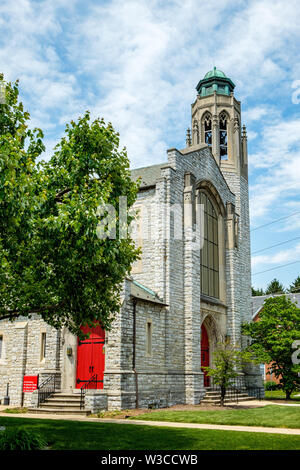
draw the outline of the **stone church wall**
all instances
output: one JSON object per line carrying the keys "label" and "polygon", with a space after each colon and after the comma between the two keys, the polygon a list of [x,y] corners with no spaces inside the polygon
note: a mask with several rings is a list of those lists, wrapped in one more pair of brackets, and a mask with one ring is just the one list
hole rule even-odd
{"label": "stone church wall", "polygon": [[[9,390],[10,404],[18,406],[22,403],[26,406],[30,404],[31,397],[31,393],[26,393],[22,396],[24,375],[39,375],[39,380],[40,384],[47,376],[48,372],[57,372],[60,368],[60,332],[52,328],[37,316],[33,316],[32,319],[21,318],[14,322],[0,321],[0,334],[3,335],[3,353],[0,362],[0,400],[6,395],[7,385],[9,383]],[[44,360],[41,360],[41,337],[42,333],[46,333],[46,355]]]}

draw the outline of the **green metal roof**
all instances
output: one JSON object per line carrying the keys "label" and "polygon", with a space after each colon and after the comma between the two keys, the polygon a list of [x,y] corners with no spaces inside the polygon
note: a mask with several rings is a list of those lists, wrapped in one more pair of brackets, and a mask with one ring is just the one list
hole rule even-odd
{"label": "green metal roof", "polygon": [[157,294],[151,289],[143,285],[137,281],[133,279],[132,282],[136,285],[150,294],[156,297],[157,297]]}
{"label": "green metal roof", "polygon": [[164,306],[166,305],[163,300],[158,297],[157,293],[156,293],[151,289],[143,285],[137,281],[133,279],[128,279],[131,283],[131,295],[137,299],[149,301]]}
{"label": "green metal roof", "polygon": [[217,77],[227,78],[225,74],[220,70],[216,69],[216,67],[214,67],[213,70],[210,71],[205,74],[204,79],[208,78]]}
{"label": "green metal roof", "polygon": [[206,96],[211,95],[215,92],[222,95],[229,95],[234,90],[235,86],[233,82],[225,74],[225,73],[215,67],[211,71],[207,72],[202,80],[200,80],[196,88],[198,94],[202,97]]}

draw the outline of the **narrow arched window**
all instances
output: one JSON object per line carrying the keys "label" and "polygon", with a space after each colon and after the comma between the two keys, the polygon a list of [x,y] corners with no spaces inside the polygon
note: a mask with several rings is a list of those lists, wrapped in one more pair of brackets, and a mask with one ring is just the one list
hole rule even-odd
{"label": "narrow arched window", "polygon": [[212,124],[211,117],[208,113],[204,118],[204,134],[205,142],[207,145],[212,146]]}
{"label": "narrow arched window", "polygon": [[223,160],[228,160],[228,145],[227,124],[227,116],[225,113],[221,113],[219,120],[219,130],[220,136],[219,134],[220,148],[220,159]]}
{"label": "narrow arched window", "polygon": [[203,235],[204,239],[200,254],[201,266],[201,293],[215,298],[219,298],[219,253],[218,230],[218,217],[210,198],[205,192],[200,192],[200,204],[203,204],[204,211],[204,215],[203,219],[204,227]]}

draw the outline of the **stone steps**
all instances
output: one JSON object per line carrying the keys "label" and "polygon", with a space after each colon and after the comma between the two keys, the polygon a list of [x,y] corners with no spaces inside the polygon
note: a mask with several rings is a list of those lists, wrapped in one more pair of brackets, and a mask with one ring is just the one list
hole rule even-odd
{"label": "stone steps", "polygon": [[40,413],[65,414],[87,415],[91,412],[84,409],[80,409],[80,394],[76,393],[64,392],[56,392],[49,397],[42,403],[40,407],[34,408],[30,408],[27,410],[31,413]]}
{"label": "stone steps", "polygon": [[48,406],[56,406],[57,404],[57,407],[65,406],[78,407],[76,406],[80,405],[80,400],[70,400],[62,399],[50,398],[44,403],[47,403]]}
{"label": "stone steps", "polygon": [[[213,399],[218,398],[220,397],[220,393],[216,393],[212,394],[206,394],[205,398],[208,398]],[[249,398],[249,395],[245,393],[242,393],[238,394],[238,397],[241,398],[245,397]],[[230,394],[227,395],[230,396]]]}
{"label": "stone steps", "polygon": [[27,412],[32,413],[38,414],[38,413],[42,414],[46,413],[47,414],[58,414],[63,415],[67,414],[88,416],[91,412],[86,410],[80,410],[80,408],[60,408],[58,409],[54,408],[50,408],[43,406],[42,406],[38,408],[29,408]]}
{"label": "stone steps", "polygon": [[[215,390],[207,390],[205,397],[201,400],[201,404],[217,405],[220,404],[220,392]],[[228,395],[226,394],[224,401],[225,404],[234,404],[245,401],[255,400],[255,398],[250,396],[249,396],[246,392],[242,391],[238,393],[238,398],[236,401],[232,396],[230,391]]]}

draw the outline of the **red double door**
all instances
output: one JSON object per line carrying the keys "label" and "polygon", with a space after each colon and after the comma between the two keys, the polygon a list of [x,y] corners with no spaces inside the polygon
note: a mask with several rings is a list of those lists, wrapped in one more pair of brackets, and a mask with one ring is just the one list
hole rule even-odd
{"label": "red double door", "polygon": [[105,363],[105,352],[104,348],[105,340],[105,332],[99,325],[93,328],[85,327],[81,328],[84,334],[91,333],[88,339],[82,341],[78,339],[77,356],[76,388],[80,388],[88,383],[93,376],[93,382],[86,388],[92,388],[103,389],[103,382]]}
{"label": "red double door", "polygon": [[204,374],[204,386],[209,388],[210,384],[210,379],[203,367],[208,367],[210,366],[209,345],[209,340],[208,336],[207,331],[204,325],[202,325],[201,330],[201,368]]}

